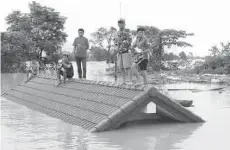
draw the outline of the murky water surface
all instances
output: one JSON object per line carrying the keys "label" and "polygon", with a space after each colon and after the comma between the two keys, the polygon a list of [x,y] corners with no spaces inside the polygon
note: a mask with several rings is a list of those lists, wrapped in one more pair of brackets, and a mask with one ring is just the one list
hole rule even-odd
{"label": "murky water surface", "polygon": [[[86,149],[93,150],[168,150],[176,149],[181,150],[230,150],[230,87],[227,87],[223,92],[215,91],[205,91],[209,88],[218,87],[218,85],[203,84],[193,84],[185,83],[181,84],[162,85],[158,87],[165,89],[178,88],[185,88],[189,89],[193,88],[200,89],[200,91],[194,92],[188,90],[186,91],[170,91],[168,92],[173,98],[178,99],[193,100],[195,106],[188,109],[199,115],[207,121],[205,123],[191,124],[142,124],[125,127],[118,130],[100,133],[89,133],[77,126],[74,126],[54,118],[45,115],[27,108],[24,106],[16,104],[1,97],[1,150],[39,150],[43,149],[56,150],[82,150]],[[88,62],[88,78],[96,80],[114,80],[113,76],[104,75],[106,65],[102,62]],[[1,78],[2,92],[7,91],[7,90],[16,86],[25,79],[25,74],[2,74]],[[77,77],[77,73],[75,73],[75,77]]]}

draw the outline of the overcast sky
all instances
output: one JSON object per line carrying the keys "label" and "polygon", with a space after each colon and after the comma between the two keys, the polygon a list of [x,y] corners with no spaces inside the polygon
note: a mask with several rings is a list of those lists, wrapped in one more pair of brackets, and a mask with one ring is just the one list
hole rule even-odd
{"label": "overcast sky", "polygon": [[[192,52],[196,55],[204,56],[208,54],[208,49],[212,46],[221,42],[222,41],[230,41],[230,5],[227,0],[119,0],[54,0],[35,0],[39,3],[53,8],[60,12],[64,16],[68,18],[65,26],[65,30],[69,36],[65,45],[66,50],[72,50],[71,46],[74,39],[77,35],[77,28],[85,28],[85,36],[89,38],[91,32],[95,31],[98,27],[108,27],[112,26],[117,27],[117,21],[120,16],[120,2],[122,2],[122,9],[121,13],[122,17],[126,19],[126,27],[132,29],[136,29],[137,25],[148,25],[155,26],[161,29],[169,28],[178,29],[182,29],[195,34],[195,36],[187,38],[187,41],[194,45],[192,48],[174,48],[170,50],[177,53],[183,49],[186,53]],[[0,31],[5,31],[7,27],[4,18],[14,10],[19,10],[23,12],[28,12],[28,6],[29,0],[6,0],[5,2],[1,1],[0,8]]]}

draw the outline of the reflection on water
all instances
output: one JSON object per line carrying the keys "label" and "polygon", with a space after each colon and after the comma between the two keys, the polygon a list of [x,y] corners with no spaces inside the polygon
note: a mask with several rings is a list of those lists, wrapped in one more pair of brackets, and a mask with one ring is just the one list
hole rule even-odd
{"label": "reflection on water", "polygon": [[[215,150],[219,149],[224,150],[229,150],[230,146],[229,142],[230,136],[230,86],[221,93],[217,91],[203,91],[194,93],[190,91],[171,91],[167,93],[176,99],[190,99],[194,101],[195,106],[188,109],[203,117],[207,122],[203,124],[155,124],[135,125],[127,126],[118,130],[100,133],[89,133],[77,126],[74,126],[59,120],[29,109],[24,106],[16,104],[1,97],[1,128],[2,134],[1,138],[2,144],[2,150],[27,150],[38,149],[61,150],[84,149],[97,150],[117,150],[121,149],[126,150],[154,150],[168,150],[172,149],[189,150]],[[104,75],[105,63],[91,62],[88,65],[88,79],[101,80],[114,80],[113,76],[108,76]],[[16,86],[25,79],[25,74],[2,74],[2,91],[5,91]],[[161,88],[196,88],[203,89],[212,87],[217,85],[211,85],[187,84],[174,84],[161,86]],[[77,77],[76,66],[74,63],[75,71],[75,77]]]}
{"label": "reflection on water", "polygon": [[[203,124],[155,124],[154,127],[150,125],[139,125],[133,126],[130,128],[121,129],[116,131],[112,131],[101,134],[102,133],[96,133],[92,138],[92,136],[88,138],[90,145],[95,147],[99,144],[102,143],[104,147],[106,145],[107,147],[104,149],[112,147],[111,146],[111,145],[115,147],[120,146],[119,148],[122,149],[136,149],[134,150],[146,149],[167,150],[173,148],[174,143],[177,143],[182,141],[185,139],[189,138],[189,137],[198,127],[202,125]],[[121,136],[125,134],[125,136]],[[100,141],[104,141],[104,144],[103,142]]]}
{"label": "reflection on water", "polygon": [[15,87],[22,81],[26,79],[26,75],[24,74],[18,73],[14,73],[16,74],[1,74],[1,94],[10,89]]}

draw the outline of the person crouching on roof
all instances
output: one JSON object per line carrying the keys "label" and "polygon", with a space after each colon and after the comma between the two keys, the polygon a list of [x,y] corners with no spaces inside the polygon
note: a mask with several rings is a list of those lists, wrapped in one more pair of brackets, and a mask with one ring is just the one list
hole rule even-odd
{"label": "person crouching on roof", "polygon": [[73,68],[72,63],[69,62],[68,55],[66,54],[64,54],[62,60],[62,61],[57,67],[57,78],[58,82],[57,86],[61,84],[61,76],[63,76],[63,83],[65,83],[66,79],[70,79],[74,76],[74,72]]}
{"label": "person crouching on roof", "polygon": [[39,74],[39,66],[40,68],[39,63],[40,62],[36,61],[36,57],[32,57],[31,60],[26,62],[26,71],[27,77],[26,81],[30,80],[29,79],[29,75],[31,79],[34,75],[35,76]]}

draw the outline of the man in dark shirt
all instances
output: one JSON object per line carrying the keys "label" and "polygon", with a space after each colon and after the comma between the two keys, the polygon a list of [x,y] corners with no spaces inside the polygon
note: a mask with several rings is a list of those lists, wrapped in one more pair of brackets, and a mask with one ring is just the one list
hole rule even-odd
{"label": "man in dark shirt", "polygon": [[74,76],[74,72],[73,68],[72,63],[70,63],[68,59],[68,55],[66,54],[64,54],[63,56],[62,63],[61,61],[60,65],[57,66],[57,78],[58,82],[57,86],[61,84],[61,76],[63,76],[63,81],[65,84],[66,79],[70,79]]}
{"label": "man in dark shirt", "polygon": [[[78,71],[78,75],[81,80],[82,76],[85,80],[86,78],[86,63],[87,51],[89,48],[89,44],[88,39],[83,36],[84,35],[84,31],[83,29],[79,29],[78,31],[79,37],[75,38],[73,45],[74,47],[74,52],[76,60]],[[83,75],[82,72],[82,68],[83,66]],[[82,67],[81,66],[82,64]]]}

